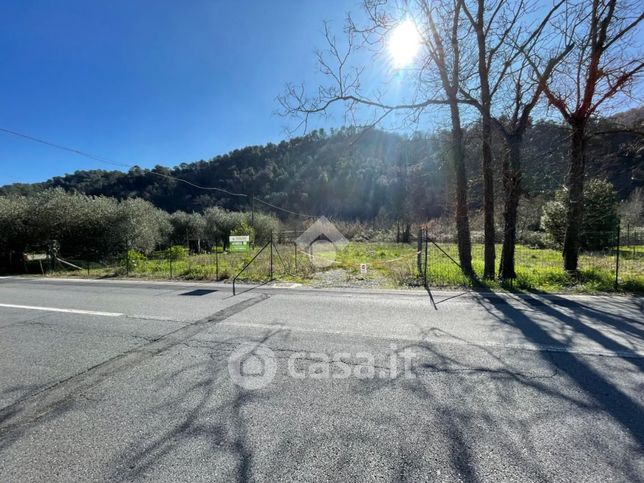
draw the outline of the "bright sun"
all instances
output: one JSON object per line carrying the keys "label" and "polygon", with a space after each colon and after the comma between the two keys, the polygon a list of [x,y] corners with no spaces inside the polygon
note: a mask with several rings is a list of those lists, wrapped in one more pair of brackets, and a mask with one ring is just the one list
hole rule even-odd
{"label": "bright sun", "polygon": [[406,20],[401,23],[391,32],[388,44],[389,52],[392,58],[395,67],[399,68],[407,66],[413,61],[420,46],[420,36],[414,23],[410,20]]}

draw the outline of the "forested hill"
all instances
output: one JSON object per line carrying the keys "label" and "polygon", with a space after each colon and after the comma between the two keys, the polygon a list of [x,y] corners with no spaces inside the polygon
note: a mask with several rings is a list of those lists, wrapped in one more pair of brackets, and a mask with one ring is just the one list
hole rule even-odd
{"label": "forested hill", "polygon": [[[440,216],[451,209],[452,171],[449,167],[447,134],[417,135],[407,138],[377,130],[362,132],[349,128],[329,132],[319,131],[276,144],[246,147],[215,158],[169,168],[158,166],[150,170],[134,167],[127,172],[98,170],[77,172],[35,184],[15,184],[0,188],[0,194],[23,194],[52,187],[60,187],[93,195],[103,195],[120,198],[140,197],[167,211],[199,211],[215,205],[231,209],[247,209],[250,198],[234,196],[220,191],[200,189],[172,178],[179,178],[200,186],[221,188],[234,193],[244,193],[289,210],[348,219],[372,219],[378,216],[400,217],[404,213],[414,219]],[[549,195],[564,182],[567,166],[568,131],[565,127],[549,122],[537,122],[526,133],[523,165],[525,196]],[[605,177],[613,183],[621,198],[626,198],[633,189],[644,184],[644,163],[641,137],[633,133],[620,131],[591,137],[589,145],[588,177]],[[481,187],[477,130],[475,125],[467,131],[468,173],[470,180],[470,200],[473,208],[480,206]],[[627,121],[630,126],[642,126],[643,110],[639,109],[596,123],[594,131],[613,131]],[[500,163],[500,145],[495,162]],[[501,196],[500,178],[497,193]]]}

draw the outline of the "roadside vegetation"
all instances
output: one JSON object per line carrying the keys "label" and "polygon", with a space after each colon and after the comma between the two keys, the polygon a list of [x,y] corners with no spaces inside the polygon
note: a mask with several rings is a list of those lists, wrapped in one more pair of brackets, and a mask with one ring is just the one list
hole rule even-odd
{"label": "roadside vegetation", "polygon": [[[620,285],[615,287],[615,250],[584,253],[580,258],[580,274],[573,277],[561,268],[561,253],[555,249],[533,248],[521,245],[517,247],[517,277],[512,283],[466,278],[451,258],[456,259],[458,252],[456,243],[428,244],[427,277],[429,287],[452,288],[466,287],[478,289],[531,290],[550,292],[598,293],[605,292],[644,293],[644,246],[620,246]],[[417,245],[386,242],[354,242],[338,252],[316,252],[314,256],[298,251],[296,256],[294,245],[277,245],[273,254],[273,276],[276,282],[291,282],[318,287],[413,288],[422,286],[424,281],[424,248],[421,254],[421,272],[417,271]],[[60,275],[97,278],[129,277],[162,280],[230,281],[259,252],[259,248],[242,253],[213,252],[189,256],[187,250],[177,257],[183,247],[173,247],[174,254],[168,251],[154,252],[147,256],[131,251],[129,262],[125,257],[112,265],[73,259],[84,270],[68,270],[53,272],[54,277]],[[269,281],[270,265],[270,253],[268,248],[237,278],[241,282],[261,283]],[[477,274],[482,274],[484,246],[476,243],[473,247],[473,265]],[[366,273],[362,273],[360,265],[366,265]]]}
{"label": "roadside vegetation", "polygon": [[[337,221],[337,227],[352,242],[341,251],[297,251],[294,241],[311,221],[281,221],[264,213],[234,212],[215,207],[200,213],[177,212],[169,214],[140,199],[119,200],[65,192],[61,189],[49,190],[30,196],[0,197],[0,250],[10,273],[48,273],[90,277],[136,277],[154,279],[205,280],[232,280],[272,238],[276,244],[273,253],[273,278],[278,281],[293,282],[322,287],[367,287],[400,288],[422,286],[425,275],[425,255],[423,246],[419,269],[417,237],[421,227],[427,230],[430,241],[427,245],[427,283],[435,287],[467,287],[553,291],[602,292],[616,291],[644,292],[644,229],[629,224],[642,222],[634,213],[640,205],[638,196],[620,205],[610,184],[604,180],[594,180],[587,184],[585,201],[589,213],[584,222],[585,235],[577,274],[566,273],[561,266],[562,229],[566,220],[562,193],[538,208],[524,207],[516,252],[516,278],[511,282],[484,278],[484,250],[481,219],[472,218],[472,261],[475,277],[466,277],[456,262],[459,258],[454,226],[445,218],[404,226],[385,219],[377,223]],[[239,277],[239,281],[260,282],[269,280],[271,251],[268,246]],[[245,252],[231,253],[227,243],[230,235],[248,235],[253,248]],[[617,228],[621,214],[628,224],[622,232],[620,250],[619,287],[615,286]],[[57,260],[25,261],[24,254],[54,254]]]}

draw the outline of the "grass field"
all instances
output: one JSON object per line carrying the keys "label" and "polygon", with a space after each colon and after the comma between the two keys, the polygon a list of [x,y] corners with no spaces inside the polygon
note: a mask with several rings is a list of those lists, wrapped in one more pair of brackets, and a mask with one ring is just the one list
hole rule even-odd
{"label": "grass field", "polygon": [[[312,255],[295,251],[294,245],[279,245],[273,252],[273,279],[315,285],[396,288],[421,286],[423,282],[425,252],[422,252],[423,269],[420,276],[417,267],[416,246],[391,243],[352,243],[337,253],[328,250],[314,251]],[[563,272],[560,252],[549,249],[536,249],[523,246],[517,246],[517,279],[511,284],[503,284],[499,281],[473,281],[463,276],[459,268],[450,258],[458,260],[456,245],[446,244],[428,245],[427,262],[427,277],[429,285],[435,287],[485,287],[496,289],[539,290],[549,292],[615,292],[616,251],[581,254],[578,277]],[[128,269],[124,263],[113,266],[105,266],[77,261],[85,270],[68,273],[91,277],[130,277],[157,279],[210,280],[231,280],[260,250],[244,253],[226,253],[193,255],[181,260],[169,261],[159,254],[148,259],[132,260]],[[644,246],[621,247],[618,291],[644,293]],[[271,252],[267,247],[239,277],[238,281],[257,282],[269,280]],[[483,268],[483,245],[474,245],[472,252],[475,271],[481,275]],[[500,255],[500,245],[497,250],[497,262]],[[366,274],[360,269],[366,263]]]}

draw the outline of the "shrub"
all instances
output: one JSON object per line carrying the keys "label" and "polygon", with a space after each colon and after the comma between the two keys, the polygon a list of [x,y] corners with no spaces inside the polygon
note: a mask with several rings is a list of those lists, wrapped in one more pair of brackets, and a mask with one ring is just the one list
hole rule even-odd
{"label": "shrub", "polygon": [[130,270],[134,270],[141,267],[147,260],[147,257],[143,254],[135,250],[128,250],[125,254],[120,261],[121,266]]}
{"label": "shrub", "polygon": [[[593,179],[588,182],[584,190],[584,217],[582,221],[582,228],[581,247],[586,249],[595,250],[602,249],[610,246],[615,242],[616,231],[619,220],[617,213],[617,200],[615,191],[611,183],[601,179]],[[541,224],[550,239],[559,246],[563,244],[565,234],[567,218],[567,193],[560,189],[555,195],[555,200],[549,202],[544,205]]]}
{"label": "shrub", "polygon": [[545,231],[550,242],[558,246],[562,245],[564,240],[566,227],[566,220],[567,216],[566,211],[565,197],[562,190],[555,194],[555,200],[545,203],[543,207],[543,214],[541,220],[541,226]]}
{"label": "shrub", "polygon": [[517,238],[517,242],[521,244],[525,245],[531,248],[545,248],[549,245],[547,237],[543,232],[531,231],[525,230],[520,233]]}
{"label": "shrub", "polygon": [[185,260],[188,256],[188,250],[185,246],[175,245],[165,250],[164,255],[166,259],[174,261]]}

